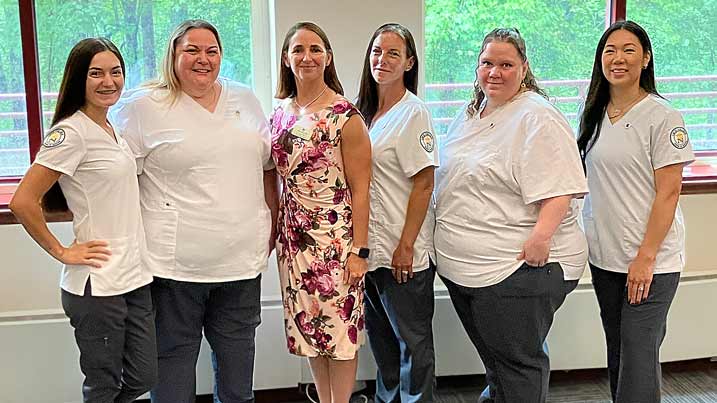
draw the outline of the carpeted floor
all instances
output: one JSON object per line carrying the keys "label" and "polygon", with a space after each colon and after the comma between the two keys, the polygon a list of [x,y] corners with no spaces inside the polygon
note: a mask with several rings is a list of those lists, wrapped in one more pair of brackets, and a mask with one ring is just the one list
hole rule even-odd
{"label": "carpeted floor", "polygon": [[[696,360],[663,364],[663,403],[717,403],[717,363],[706,360]],[[550,392],[548,402],[553,403],[610,403],[610,393],[606,374],[604,370],[582,370],[578,371],[558,371],[551,374]],[[475,403],[485,384],[484,376],[469,376],[439,377],[437,383],[436,403]],[[297,397],[293,398],[287,396],[279,397],[266,392],[257,392],[257,403],[296,402],[308,403],[309,400]],[[362,402],[363,399],[353,398],[352,402]],[[364,392],[370,396],[371,392],[370,388]]]}
{"label": "carpeted floor", "polygon": [[[717,363],[706,359],[663,364],[662,403],[717,403]],[[555,371],[551,375],[548,403],[610,403],[610,393],[605,370],[580,370],[578,371]],[[485,384],[485,378],[479,375],[468,376],[438,377],[435,403],[475,403]],[[311,403],[297,388],[256,391],[256,403]],[[212,403],[213,399],[208,394],[197,398],[196,403]],[[372,386],[369,382],[369,387],[362,392],[369,397],[368,402],[372,402]],[[356,394],[350,403],[361,403],[366,400]]]}

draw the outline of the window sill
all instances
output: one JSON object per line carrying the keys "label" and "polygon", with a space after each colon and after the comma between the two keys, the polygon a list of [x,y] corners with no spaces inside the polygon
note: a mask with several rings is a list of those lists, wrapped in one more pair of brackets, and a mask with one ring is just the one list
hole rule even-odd
{"label": "window sill", "polygon": [[717,193],[717,175],[712,176],[706,176],[691,178],[685,178],[683,181],[681,194],[684,195],[698,194]]}
{"label": "window sill", "polygon": [[[19,222],[12,212],[7,208],[7,205],[0,205],[0,225],[20,224]],[[67,222],[72,221],[73,217],[72,213],[65,211],[67,212],[51,213],[46,213],[45,218],[46,222]]]}

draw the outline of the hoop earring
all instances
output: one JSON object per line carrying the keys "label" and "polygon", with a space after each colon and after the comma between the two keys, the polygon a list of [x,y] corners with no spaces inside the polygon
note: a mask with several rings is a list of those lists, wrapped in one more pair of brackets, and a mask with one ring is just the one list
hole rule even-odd
{"label": "hoop earring", "polygon": [[520,86],[520,87],[524,89],[525,87],[526,89],[526,83],[524,82],[522,82]]}

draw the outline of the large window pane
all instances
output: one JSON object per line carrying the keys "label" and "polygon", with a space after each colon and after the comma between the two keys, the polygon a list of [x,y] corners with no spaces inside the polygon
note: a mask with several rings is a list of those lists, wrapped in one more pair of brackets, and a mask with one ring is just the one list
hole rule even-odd
{"label": "large window pane", "polygon": [[683,114],[694,149],[698,151],[699,159],[686,170],[686,176],[717,175],[717,123],[717,51],[714,44],[717,40],[717,0],[630,0],[627,4],[627,17],[643,26],[650,36],[653,46],[658,90]]}
{"label": "large window pane", "polygon": [[606,0],[508,0],[499,2],[478,0],[426,0],[426,96],[433,114],[438,132],[443,132],[461,105],[471,97],[478,52],[484,35],[496,27],[517,27],[526,40],[529,62],[536,76],[563,112],[567,114],[574,126],[577,107],[587,86],[587,80],[590,76],[596,44],[605,27]]}
{"label": "large window pane", "polygon": [[[0,177],[15,176],[22,176],[29,166],[28,134],[27,125],[24,82],[18,5],[16,1],[0,0],[0,26],[2,30],[0,37]],[[4,190],[0,186],[0,197]]]}
{"label": "large window pane", "polygon": [[90,0],[78,1],[56,0],[36,0],[41,83],[43,94],[43,108],[45,115],[45,129],[49,125],[62,77],[65,61],[72,46],[81,39],[93,36],[103,36],[112,40],[119,48],[125,60],[127,70],[126,89],[134,88],[157,75],[166,44],[173,29],[181,21],[192,18],[203,18],[218,27],[224,49],[221,75],[252,86],[252,61],[250,25],[251,17],[250,0],[207,0],[203,1],[187,0]]}

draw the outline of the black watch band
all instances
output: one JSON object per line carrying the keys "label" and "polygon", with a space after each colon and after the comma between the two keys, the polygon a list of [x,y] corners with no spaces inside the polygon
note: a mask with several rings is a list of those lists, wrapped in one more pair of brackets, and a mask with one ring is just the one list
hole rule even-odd
{"label": "black watch band", "polygon": [[366,259],[369,257],[370,253],[370,249],[363,247],[352,247],[350,252],[355,254],[356,255],[361,258]]}

